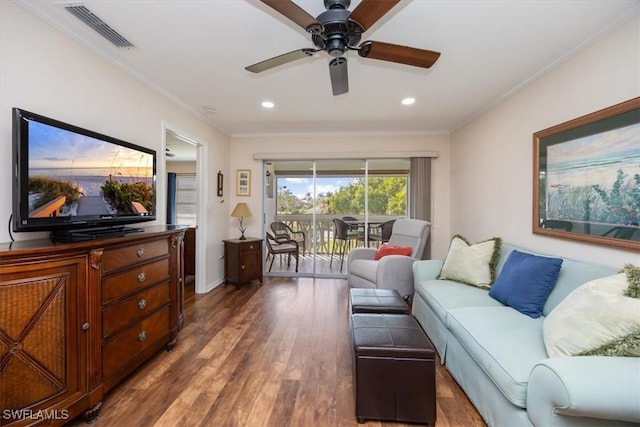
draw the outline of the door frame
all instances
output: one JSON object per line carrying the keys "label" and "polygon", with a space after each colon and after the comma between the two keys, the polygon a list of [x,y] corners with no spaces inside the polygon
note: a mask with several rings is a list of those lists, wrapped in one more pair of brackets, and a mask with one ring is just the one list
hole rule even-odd
{"label": "door frame", "polygon": [[[168,131],[180,136],[185,142],[193,145],[196,150],[196,218],[197,223],[196,227],[195,268],[195,293],[205,293],[209,290],[207,285],[206,270],[206,247],[208,231],[207,228],[206,214],[208,203],[208,193],[207,189],[208,177],[208,172],[205,162],[201,159],[207,159],[207,148],[206,144],[202,143],[181,128],[173,125],[165,121],[162,121],[161,151],[160,156],[162,160],[162,171],[158,171],[158,177],[162,178],[163,185],[158,185],[158,188],[167,188],[167,171],[166,164],[167,160],[166,151],[166,136]],[[164,209],[166,223],[166,208],[165,211]],[[165,204],[166,206],[166,194],[165,196]]]}

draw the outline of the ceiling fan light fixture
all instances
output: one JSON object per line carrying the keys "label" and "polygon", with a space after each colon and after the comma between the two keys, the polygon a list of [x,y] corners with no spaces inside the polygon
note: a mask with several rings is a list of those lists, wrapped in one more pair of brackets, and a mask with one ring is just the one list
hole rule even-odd
{"label": "ceiling fan light fixture", "polygon": [[407,97],[401,100],[401,102],[402,104],[407,106],[409,105],[413,105],[416,101],[417,100],[413,97]]}
{"label": "ceiling fan light fixture", "polygon": [[275,107],[275,106],[274,102],[270,101],[263,101],[261,104],[262,107],[266,109],[271,109]]}
{"label": "ceiling fan light fixture", "polygon": [[328,41],[328,42],[325,48],[330,56],[335,57],[339,57],[343,55],[346,49],[343,39],[336,38]]}
{"label": "ceiling fan light fixture", "polygon": [[430,68],[441,55],[437,52],[390,43],[374,41],[361,42],[362,34],[391,10],[401,0],[361,0],[353,11],[348,10],[352,0],[324,0],[325,11],[321,13],[315,18],[302,8],[293,0],[259,0],[310,33],[315,49],[301,49],[274,57],[244,68],[250,72],[259,73],[290,62],[310,56],[317,52],[323,51],[333,58],[329,64],[333,95],[341,95],[348,92],[347,64],[344,54],[349,50],[357,51],[360,57],[368,58],[424,68]]}

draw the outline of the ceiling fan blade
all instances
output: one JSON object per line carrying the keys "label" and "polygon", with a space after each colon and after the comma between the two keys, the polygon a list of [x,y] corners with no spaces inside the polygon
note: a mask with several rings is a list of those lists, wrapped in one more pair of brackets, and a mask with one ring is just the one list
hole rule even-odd
{"label": "ceiling fan blade", "polygon": [[278,66],[300,59],[308,57],[313,55],[317,50],[308,48],[304,48],[277,56],[246,67],[244,68],[248,71],[255,73],[259,73]]}
{"label": "ceiling fan blade", "polygon": [[376,59],[425,68],[430,68],[438,59],[441,53],[406,46],[374,41],[366,41],[360,45],[358,52],[361,57]]}
{"label": "ceiling fan blade", "polygon": [[334,96],[340,95],[349,92],[348,82],[347,59],[343,57],[333,58],[329,63],[330,74],[333,93]]}
{"label": "ceiling fan blade", "polygon": [[269,6],[283,15],[307,31],[310,28],[317,28],[321,26],[317,20],[294,2],[290,0],[260,0],[265,4]]}
{"label": "ceiling fan blade", "polygon": [[362,28],[365,31],[383,16],[401,0],[364,0],[353,10],[348,19],[358,23]]}

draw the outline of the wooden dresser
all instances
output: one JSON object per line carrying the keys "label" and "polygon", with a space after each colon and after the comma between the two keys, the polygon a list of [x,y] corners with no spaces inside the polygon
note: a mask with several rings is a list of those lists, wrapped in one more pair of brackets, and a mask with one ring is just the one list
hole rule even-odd
{"label": "wooden dresser", "polygon": [[173,348],[184,321],[182,309],[183,291],[183,239],[185,227],[146,227],[144,232],[115,238],[75,243],[55,244],[48,241],[31,241],[0,245],[0,425],[22,426],[41,423],[61,425],[82,413],[89,422],[97,418],[104,394],[159,350]]}

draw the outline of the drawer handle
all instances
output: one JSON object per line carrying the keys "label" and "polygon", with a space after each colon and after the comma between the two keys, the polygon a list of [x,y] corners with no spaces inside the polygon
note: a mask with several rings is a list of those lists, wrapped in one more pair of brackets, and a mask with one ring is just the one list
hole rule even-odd
{"label": "drawer handle", "polygon": [[245,269],[245,265],[241,265],[241,269],[244,270]]}
{"label": "drawer handle", "polygon": [[141,258],[145,255],[145,249],[143,248],[139,248],[137,251],[137,255],[140,259]]}
{"label": "drawer handle", "polygon": [[251,245],[250,244],[249,249],[254,249],[254,247],[255,246]]}
{"label": "drawer handle", "polygon": [[84,323],[81,328],[85,331],[89,329],[90,326],[89,323]]}
{"label": "drawer handle", "polygon": [[140,308],[141,310],[145,308],[147,304],[146,300],[145,299],[141,299],[138,303],[139,310]]}
{"label": "drawer handle", "polygon": [[145,281],[146,279],[146,274],[143,272],[141,273],[137,276],[137,280],[141,283]]}
{"label": "drawer handle", "polygon": [[139,333],[138,338],[141,342],[147,339],[147,335],[146,331],[143,331]]}

